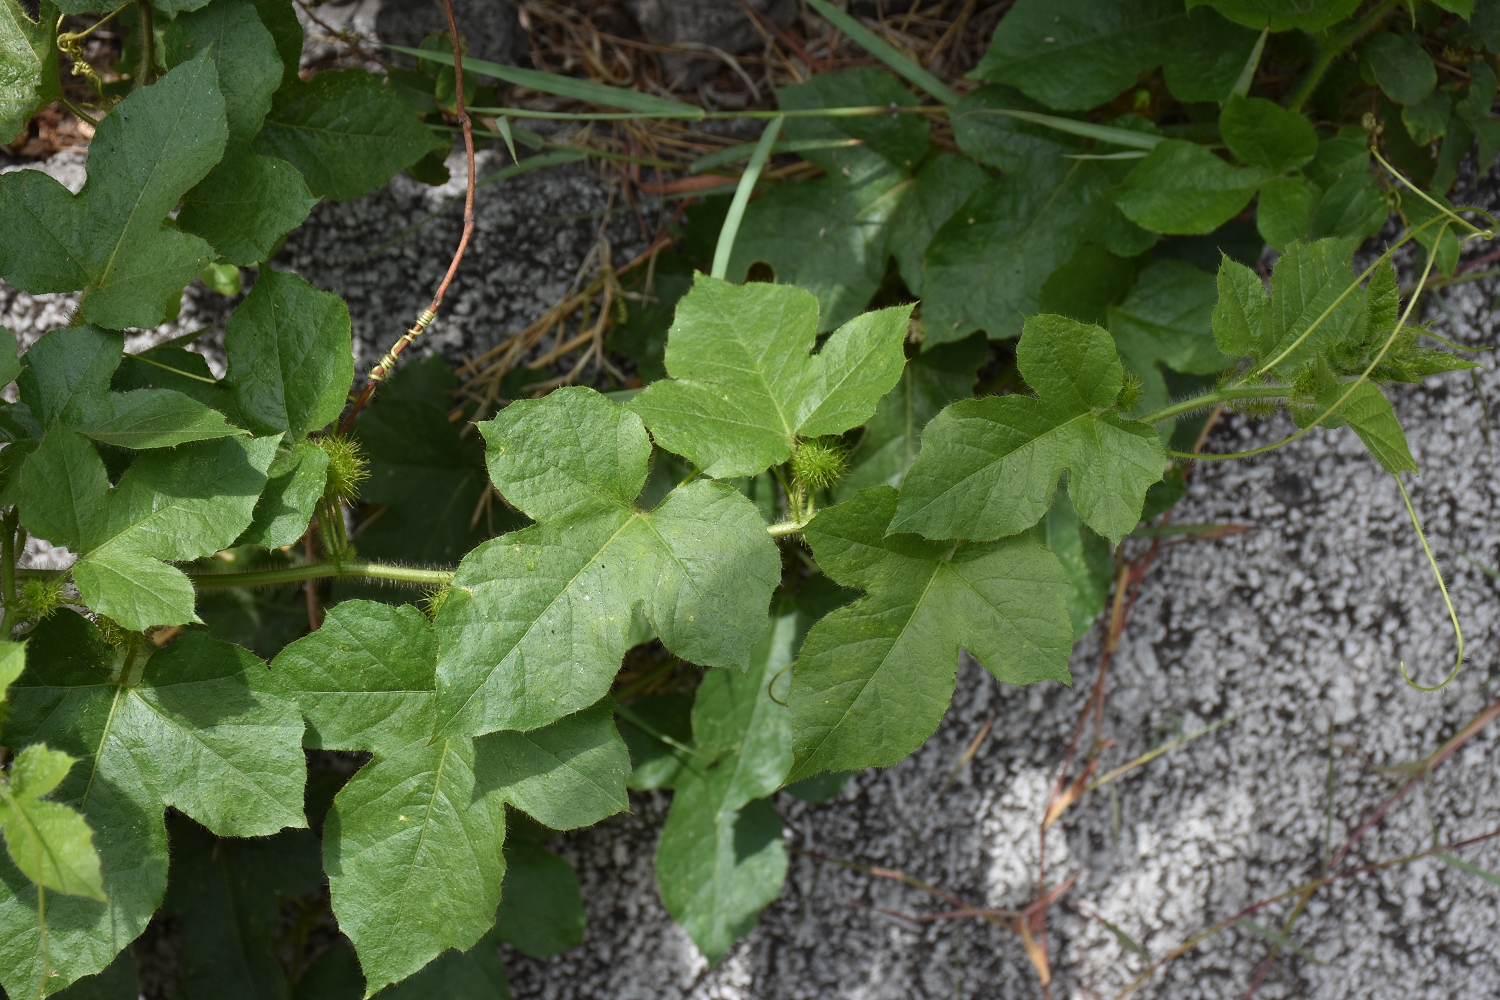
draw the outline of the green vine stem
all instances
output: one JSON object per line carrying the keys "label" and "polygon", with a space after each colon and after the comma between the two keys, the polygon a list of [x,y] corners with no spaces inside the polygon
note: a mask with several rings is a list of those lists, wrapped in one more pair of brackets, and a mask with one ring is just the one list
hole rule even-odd
{"label": "green vine stem", "polygon": [[1324,74],[1335,58],[1374,27],[1393,9],[1398,5],[1399,0],[1382,0],[1362,19],[1322,48],[1315,62],[1299,85],[1288,104],[1289,108],[1299,111],[1316,89]]}
{"label": "green vine stem", "polygon": [[414,586],[445,586],[451,583],[455,573],[445,570],[427,570],[400,566],[363,562],[318,562],[272,570],[231,573],[204,573],[188,574],[193,583],[200,589],[213,589],[233,587],[260,587],[330,578],[355,577],[388,581],[392,583]]}
{"label": "green vine stem", "polygon": [[1136,418],[1145,423],[1156,424],[1181,415],[1220,404],[1243,399],[1267,399],[1288,398],[1293,390],[1284,386],[1245,386],[1221,389],[1214,392],[1180,401]]}

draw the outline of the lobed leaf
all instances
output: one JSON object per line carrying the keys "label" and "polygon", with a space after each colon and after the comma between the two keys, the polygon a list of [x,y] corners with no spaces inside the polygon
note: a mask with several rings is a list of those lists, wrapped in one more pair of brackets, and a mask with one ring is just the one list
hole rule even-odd
{"label": "lobed leaf", "polygon": [[205,53],[173,69],[154,85],[135,90],[103,118],[90,145],[88,179],[78,196],[40,171],[24,170],[0,175],[0,210],[9,222],[0,232],[0,278],[30,292],[84,291],[79,314],[87,322],[114,329],[155,326],[175,313],[182,288],[216,256],[206,241],[162,225],[183,194],[206,175],[224,152],[227,132],[216,69]]}
{"label": "lobed leaf", "polygon": [[1085,524],[1115,542],[1138,523],[1148,486],[1160,479],[1167,460],[1154,428],[1122,417],[1112,408],[1123,383],[1123,372],[1112,339],[1101,329],[1057,316],[1029,317],[1017,349],[1017,366],[1037,397],[1013,395],[961,401],[942,411],[925,430],[921,451],[906,478],[890,531],[919,533],[929,538],[993,539],[1015,534],[1034,525],[1049,508],[1060,473],[1068,471],[1068,494]]}
{"label": "lobed leaf", "polygon": [[[305,769],[301,748],[302,723],[295,707],[270,692],[263,664],[248,652],[198,633],[187,633],[142,664],[105,643],[96,626],[66,608],[44,619],[28,639],[26,671],[11,689],[7,740],[19,745],[41,741],[80,760],[59,787],[55,799],[79,811],[95,833],[107,903],[76,896],[47,898],[45,931],[38,920],[36,894],[6,861],[0,861],[0,983],[13,995],[31,995],[44,977],[56,988],[103,969],[145,927],[166,889],[168,850],[162,810],[169,804],[223,836],[266,836],[285,826],[303,827],[302,798]],[[44,972],[44,949],[52,972]]]}
{"label": "lobed leaf", "polygon": [[877,486],[820,512],[804,531],[818,563],[835,582],[867,590],[866,597],[828,614],[809,631],[794,671],[790,696],[795,762],[788,777],[792,781],[821,772],[892,765],[916,749],[934,731],[951,701],[960,647],[966,649],[1003,682],[1022,684],[1045,679],[1071,681],[1066,665],[1074,633],[1067,606],[1068,582],[1056,558],[1029,539],[1017,538],[988,543],[940,542],[889,532],[898,513],[896,490]]}
{"label": "lobed leaf", "polygon": [[[439,638],[438,693],[440,731],[473,733],[534,729],[590,705],[605,694],[627,647],[634,606],[641,604],[647,619],[669,649],[698,663],[741,667],[765,625],[765,609],[779,574],[779,559],[758,512],[741,493],[723,484],[700,480],[674,490],[649,513],[619,499],[639,491],[645,480],[648,443],[639,418],[589,389],[561,389],[539,400],[516,402],[481,427],[489,444],[490,470],[498,488],[522,509],[542,515],[542,523],[485,543],[465,557],[435,624]],[[615,448],[594,454],[562,444],[568,439],[615,442]]]}
{"label": "lobed leaf", "polygon": [[616,730],[608,706],[598,705],[529,732],[499,731],[476,740],[476,779],[486,793],[494,792],[554,830],[568,830],[586,826],[630,807],[623,788],[630,770],[627,749]]}
{"label": "lobed leaf", "polygon": [[338,794],[324,824],[323,853],[333,907],[341,929],[355,945],[366,980],[365,997],[416,972],[449,947],[464,951],[476,944],[493,922],[505,869],[501,847],[505,834],[504,805],[499,795],[475,785],[473,742],[459,738],[417,743],[363,767]]}
{"label": "lobed leaf", "polygon": [[901,375],[910,306],[889,308],[855,317],[830,336],[816,355],[810,354],[816,340],[818,305],[804,289],[760,283],[738,286],[699,274],[692,290],[680,302],[667,344],[666,367],[672,378],[655,382],[629,402],[629,409],[646,421],[659,445],[684,456],[713,477],[749,476],[786,461],[797,438],[840,433],[864,422]]}
{"label": "lobed leaf", "polygon": [[335,750],[369,750],[384,758],[431,736],[435,715],[434,677],[436,645],[428,618],[411,605],[396,606],[362,600],[343,601],[330,609],[320,629],[286,646],[270,665],[278,690],[301,706],[307,722],[306,747]]}

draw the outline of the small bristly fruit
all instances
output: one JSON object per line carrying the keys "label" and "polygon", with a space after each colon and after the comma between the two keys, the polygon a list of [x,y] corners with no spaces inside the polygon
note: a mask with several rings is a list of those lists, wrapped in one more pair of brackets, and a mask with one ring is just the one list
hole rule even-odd
{"label": "small bristly fruit", "polygon": [[340,435],[327,435],[316,440],[328,457],[327,485],[325,493],[330,498],[358,499],[360,485],[369,477],[369,463],[357,441]]}

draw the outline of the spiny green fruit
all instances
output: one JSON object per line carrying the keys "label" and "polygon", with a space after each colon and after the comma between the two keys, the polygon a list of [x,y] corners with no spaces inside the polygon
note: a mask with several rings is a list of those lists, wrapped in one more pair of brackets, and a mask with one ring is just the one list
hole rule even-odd
{"label": "spiny green fruit", "polygon": [[423,608],[430,619],[435,619],[451,592],[451,587],[445,586],[430,590],[423,596]]}
{"label": "spiny green fruit", "polygon": [[358,499],[360,484],[369,477],[368,461],[356,441],[340,435],[327,435],[316,440],[328,457],[328,463],[326,495],[331,498],[341,497],[350,500]]}
{"label": "spiny green fruit", "polygon": [[841,479],[846,469],[847,450],[837,438],[824,437],[799,440],[793,450],[791,458],[792,473],[796,484],[806,490],[818,490],[830,488]]}
{"label": "spiny green fruit", "polygon": [[28,579],[21,584],[18,595],[18,606],[24,620],[38,621],[48,616],[64,603],[61,577],[52,579]]}
{"label": "spiny green fruit", "polygon": [[1135,372],[1125,371],[1122,386],[1116,400],[1116,407],[1123,413],[1129,413],[1139,403],[1144,391],[1144,382]]}

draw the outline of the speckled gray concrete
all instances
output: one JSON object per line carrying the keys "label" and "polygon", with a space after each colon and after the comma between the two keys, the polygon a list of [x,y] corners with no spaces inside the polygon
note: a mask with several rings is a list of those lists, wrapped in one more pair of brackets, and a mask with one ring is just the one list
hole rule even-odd
{"label": "speckled gray concrete", "polygon": [[[1470,663],[1450,689],[1426,695],[1407,688],[1396,671],[1402,656],[1424,682],[1441,677],[1452,658],[1452,632],[1395,488],[1347,430],[1314,434],[1283,450],[1242,463],[1201,466],[1177,520],[1254,523],[1258,530],[1232,540],[1172,546],[1147,578],[1110,678],[1107,767],[1128,759],[1175,732],[1239,711],[1236,721],[1118,781],[1118,823],[1110,795],[1096,792],[1064,817],[1048,843],[1051,879],[1081,876],[1070,895],[1115,922],[1156,956],[1238,908],[1317,874],[1323,848],[1329,723],[1338,746],[1333,841],[1340,841],[1393,785],[1373,769],[1422,757],[1500,693],[1500,588],[1458,558],[1500,564],[1500,489],[1480,407],[1464,373],[1392,393],[1424,474],[1411,487],[1464,623]],[[921,892],[794,856],[786,890],[754,933],[712,971],[662,911],[650,862],[666,798],[637,796],[634,813],[558,842],[578,866],[590,914],[588,943],[545,962],[507,955],[516,996],[556,998],[1032,998],[1040,993],[1017,939],[987,925],[905,923],[868,909],[935,912]],[[974,666],[961,670],[954,708],[933,740],[897,768],[858,775],[840,798],[818,807],[781,799],[792,843],[834,856],[901,868],[983,905],[1023,905],[1033,893],[1038,821],[1070,730],[1096,670],[1098,633],[1081,642],[1073,661],[1077,687],[1003,688]],[[1500,892],[1474,877],[1430,860],[1347,881],[1318,896],[1295,933],[1320,961],[1279,958],[1260,996],[1444,1000],[1500,994]],[[581,167],[495,184],[481,200],[482,239],[435,342],[454,354],[473,352],[537,314],[568,283],[596,235],[606,195]],[[409,240],[362,263],[355,260],[432,210],[437,195],[400,179],[387,193],[318,211],[279,262],[349,297],[365,362],[385,347],[425,299],[442,259]],[[1500,827],[1499,728],[1476,739],[1359,845],[1353,861],[1385,858],[1446,842]],[[1050,918],[1059,997],[1113,996],[1144,964],[1103,928],[1064,904]],[[1214,938],[1153,980],[1146,994],[1180,1000],[1241,995],[1267,945],[1242,930]],[[0,320],[28,337],[68,318],[70,299],[3,291]],[[1496,344],[1489,286],[1471,284],[1448,293],[1464,343]],[[139,337],[141,345],[197,325],[220,325],[229,301],[191,290],[173,327]],[[1290,424],[1229,421],[1209,447],[1225,451],[1285,434]],[[967,743],[992,712],[995,731],[940,802],[931,799]],[[1463,852],[1472,862],[1500,871],[1500,842]],[[457,223],[445,217],[431,224],[431,247],[449,246]],[[622,213],[610,230],[624,247],[635,223]],[[1484,373],[1486,398],[1500,401],[1500,376]]]}
{"label": "speckled gray concrete", "polygon": [[[621,198],[611,201],[596,167],[575,164],[522,174],[476,188],[476,232],[441,314],[412,353],[441,350],[454,359],[481,354],[508,333],[518,332],[564,296],[586,258],[601,238],[610,244],[616,266],[625,263],[644,246],[636,218]],[[385,190],[353,202],[319,204],[306,224],[290,237],[274,265],[297,271],[318,287],[338,292],[349,302],[361,372],[368,369],[417,317],[448,265],[462,228],[463,159],[456,150],[448,162],[454,179],[442,187],[430,187],[399,174]],[[483,151],[475,169],[481,180],[510,161],[503,151]],[[393,245],[385,244],[420,225]]]}

